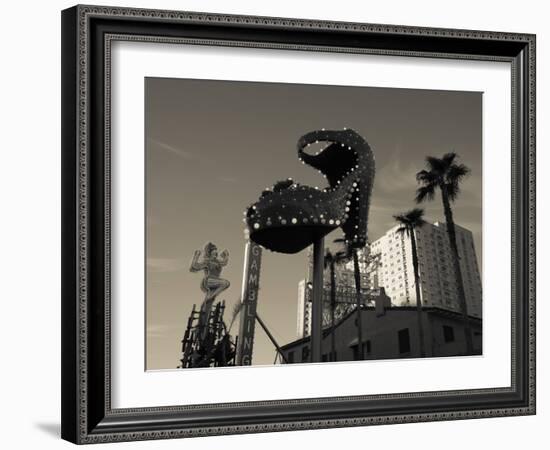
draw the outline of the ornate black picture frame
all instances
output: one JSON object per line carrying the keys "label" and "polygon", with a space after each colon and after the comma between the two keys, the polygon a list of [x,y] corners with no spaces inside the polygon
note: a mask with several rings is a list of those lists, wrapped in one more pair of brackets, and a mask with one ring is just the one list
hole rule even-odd
{"label": "ornate black picture frame", "polygon": [[[526,34],[408,27],[403,26],[334,22],[89,6],[76,6],[62,12],[62,381],[62,437],[76,444],[322,428],[535,414],[535,35]],[[110,121],[110,45],[116,40],[209,45],[330,52],[338,52],[511,62],[512,69],[512,315],[512,369],[510,386],[485,389],[339,397],[128,409],[111,408],[110,299]]]}

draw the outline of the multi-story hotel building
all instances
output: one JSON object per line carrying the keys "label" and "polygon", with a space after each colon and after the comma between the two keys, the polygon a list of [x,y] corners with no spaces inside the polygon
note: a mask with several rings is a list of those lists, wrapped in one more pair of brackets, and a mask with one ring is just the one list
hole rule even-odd
{"label": "multi-story hotel building", "polygon": [[[376,264],[368,264],[367,252],[360,252],[361,286],[363,304],[372,306],[373,292],[379,292],[378,287],[390,298],[391,306],[416,306],[416,295],[410,236],[397,232],[399,226],[395,226],[370,245],[370,255],[380,254]],[[437,222],[433,224],[428,223],[416,230],[421,299],[422,305],[460,312],[453,262],[447,231],[444,223]],[[455,224],[458,250],[469,316],[481,318],[482,310],[482,287],[472,232]],[[336,267],[336,295],[338,303],[336,314],[337,321],[355,307],[356,299],[352,262],[348,264]],[[310,334],[311,298],[310,286],[311,274],[311,259],[307,278],[300,282],[298,288],[298,301],[297,334],[300,339]],[[323,326],[330,326],[330,272],[325,268],[324,279],[324,299]]]}
{"label": "multi-story hotel building", "polygon": [[[459,312],[460,308],[453,264],[453,257],[445,224],[438,222],[432,224],[427,223],[415,231],[418,255],[421,301],[423,306],[433,306]],[[400,306],[416,305],[416,295],[410,236],[397,232],[398,225],[389,230],[380,238],[371,244],[371,252],[381,254],[380,265],[369,274],[374,286],[383,286],[393,305]],[[457,244],[469,316],[482,317],[482,287],[472,232],[455,224]]]}

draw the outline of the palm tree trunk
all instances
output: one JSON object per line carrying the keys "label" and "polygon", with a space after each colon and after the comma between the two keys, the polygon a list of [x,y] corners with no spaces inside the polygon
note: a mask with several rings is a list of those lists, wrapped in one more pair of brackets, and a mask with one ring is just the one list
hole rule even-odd
{"label": "palm tree trunk", "polygon": [[472,334],[466,300],[462,275],[460,265],[460,259],[457,246],[455,226],[452,212],[447,192],[445,186],[442,184],[441,189],[444,211],[446,222],[447,231],[453,256],[453,263],[457,287],[460,306],[462,312],[467,354],[472,356],[473,352],[473,345]]}
{"label": "palm tree trunk", "polygon": [[334,260],[331,260],[330,265],[331,289],[331,332],[331,342],[330,361],[336,361],[335,331],[334,329],[335,323],[336,294],[335,289],[336,289],[335,276],[335,264]]}
{"label": "palm tree trunk", "polygon": [[426,355],[424,337],[424,330],[422,320],[422,305],[421,301],[419,269],[417,250],[415,231],[414,229],[410,229],[411,244],[412,250],[412,255],[414,274],[415,283],[416,303],[417,314],[418,328],[419,342],[420,356],[425,357]]}
{"label": "palm tree trunk", "polygon": [[362,332],[362,320],[361,289],[360,270],[358,258],[358,250],[353,248],[352,252],[353,256],[354,272],[354,276],[356,293],[357,315],[357,323],[358,345],[358,349],[359,361],[364,359],[363,345]]}

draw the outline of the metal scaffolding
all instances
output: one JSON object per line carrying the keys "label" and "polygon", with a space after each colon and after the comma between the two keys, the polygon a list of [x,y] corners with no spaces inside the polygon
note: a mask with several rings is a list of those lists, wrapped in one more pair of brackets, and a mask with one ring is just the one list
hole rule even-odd
{"label": "metal scaffolding", "polygon": [[[232,340],[223,319],[225,308],[225,302],[223,301],[215,304],[213,308],[208,312],[196,309],[196,305],[194,305],[187,322],[187,326],[182,341],[182,355],[180,368],[217,367],[231,366],[235,365],[235,355],[236,341]],[[209,317],[204,317],[207,313]]]}

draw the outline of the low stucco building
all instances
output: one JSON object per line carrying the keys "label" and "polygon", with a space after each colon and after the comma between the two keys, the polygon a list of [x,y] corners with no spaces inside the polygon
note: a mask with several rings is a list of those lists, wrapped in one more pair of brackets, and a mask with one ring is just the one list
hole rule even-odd
{"label": "low stucco building", "polygon": [[[362,306],[362,334],[364,359],[391,359],[420,357],[417,314],[416,307],[398,306],[390,306],[389,302],[378,302],[377,306]],[[436,307],[423,307],[422,312],[426,357],[458,356],[467,354],[462,317],[459,313]],[[322,361],[350,361],[360,359],[357,334],[357,313],[354,309],[334,325],[336,358],[330,358],[332,327],[327,327],[323,330],[322,351]],[[310,362],[310,337],[306,336],[280,347],[288,363]],[[482,354],[482,320],[470,315],[470,325],[472,330],[475,356]]]}

